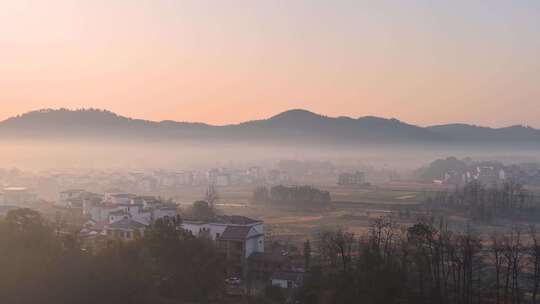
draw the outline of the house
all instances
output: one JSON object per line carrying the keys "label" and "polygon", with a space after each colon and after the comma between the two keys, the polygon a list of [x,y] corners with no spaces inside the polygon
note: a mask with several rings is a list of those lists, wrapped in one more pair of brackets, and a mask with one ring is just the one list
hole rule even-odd
{"label": "house", "polygon": [[497,168],[493,166],[478,166],[476,169],[476,173],[474,176],[475,179],[484,184],[487,185],[491,186],[496,185],[501,181],[505,179],[505,177],[504,170],[500,168]]}
{"label": "house", "polygon": [[286,271],[280,271],[273,273],[270,279],[271,285],[279,287],[285,289],[290,289],[297,288],[301,287],[303,283],[304,273],[300,272]]}
{"label": "house", "polygon": [[169,203],[164,203],[152,197],[146,196],[136,196],[129,194],[110,193],[105,195],[109,200],[107,201],[95,200],[85,201],[83,205],[83,213],[89,218],[88,225],[85,225],[85,229],[81,231],[80,236],[86,240],[92,241],[96,235],[105,235],[109,239],[118,239],[126,241],[133,240],[138,236],[142,236],[146,227],[156,220],[162,218],[174,218],[178,214],[176,205]]}
{"label": "house", "polygon": [[116,205],[123,204],[130,204],[132,200],[133,199],[137,196],[132,194],[126,193],[116,193],[114,194],[110,194],[108,195],[106,200],[111,203]]}
{"label": "house", "polygon": [[110,203],[93,201],[85,201],[83,204],[83,215],[84,215],[97,222],[108,221],[109,219],[109,214],[116,211],[125,209],[121,206]]}
{"label": "house", "polygon": [[248,259],[254,252],[264,252],[264,234],[257,230],[256,228],[248,226],[227,226],[222,235],[217,238],[217,245],[219,250],[225,253],[227,264],[227,274],[234,276],[240,276],[245,277],[247,272],[248,265],[247,264]]}
{"label": "house", "polygon": [[206,221],[187,219],[183,221],[182,227],[196,236],[208,238],[215,241],[219,250],[225,254],[227,262],[227,272],[229,276],[234,276],[245,277],[248,267],[248,258],[253,254],[259,252],[264,252],[264,226],[262,221],[256,220],[241,216],[218,216],[212,220]]}
{"label": "house", "polygon": [[66,190],[59,193],[58,201],[54,204],[56,207],[69,208],[83,208],[84,202],[85,201],[93,200],[97,200],[101,201],[103,199],[102,195],[90,192],[80,189],[69,189],[71,190]]}
{"label": "house", "polygon": [[80,198],[81,194],[87,191],[83,190],[84,189],[69,189],[71,190],[66,190],[59,193],[59,201],[66,201],[72,199],[76,199]]}
{"label": "house", "polygon": [[144,232],[147,226],[144,224],[130,218],[124,218],[114,222],[105,226],[105,233],[108,238],[117,240],[128,241],[144,236]]}
{"label": "house", "polygon": [[153,196],[135,196],[131,201],[130,203],[133,204],[142,204],[143,206],[143,208],[152,208],[161,204],[163,203],[160,200]]}

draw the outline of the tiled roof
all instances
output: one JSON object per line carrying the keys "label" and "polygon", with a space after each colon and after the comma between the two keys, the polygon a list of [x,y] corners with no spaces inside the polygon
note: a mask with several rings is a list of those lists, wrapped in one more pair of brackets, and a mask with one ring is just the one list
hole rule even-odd
{"label": "tiled roof", "polygon": [[113,229],[137,229],[146,227],[147,226],[143,224],[134,220],[127,218],[126,218],[113,223],[108,226],[108,228]]}
{"label": "tiled roof", "polygon": [[225,215],[221,215],[216,218],[216,222],[229,224],[240,225],[247,225],[257,223],[261,221],[242,216],[235,215],[229,216]]}
{"label": "tiled roof", "polygon": [[242,241],[246,239],[251,229],[251,227],[238,226],[227,226],[222,235],[221,235],[219,239],[222,240],[237,240]]}

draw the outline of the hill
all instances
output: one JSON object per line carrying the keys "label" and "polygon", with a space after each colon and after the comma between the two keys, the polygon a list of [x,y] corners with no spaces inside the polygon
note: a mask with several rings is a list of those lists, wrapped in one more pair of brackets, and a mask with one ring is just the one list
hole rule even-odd
{"label": "hill", "polygon": [[278,142],[351,145],[362,144],[437,144],[460,143],[491,143],[498,144],[511,143],[536,144],[540,143],[540,130],[528,127],[516,126],[498,129],[461,124],[455,124],[426,127],[421,127],[405,123],[395,119],[388,119],[370,116],[357,118],[345,117],[328,117],[304,110],[290,110],[266,119],[222,126],[216,126],[200,123],[165,121],[158,122],[124,117],[108,111],[92,109],[78,110],[61,109],[57,110],[48,109],[31,112],[0,122],[0,137],[5,139],[9,138],[26,139],[75,138],[84,139],[88,138],[122,140],[201,140],[264,142]]}

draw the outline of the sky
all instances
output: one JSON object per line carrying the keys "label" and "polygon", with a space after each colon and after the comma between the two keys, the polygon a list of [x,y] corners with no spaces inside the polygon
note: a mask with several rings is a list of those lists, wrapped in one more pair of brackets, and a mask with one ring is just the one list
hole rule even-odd
{"label": "sky", "polygon": [[324,115],[357,117],[371,115],[396,118],[413,124],[428,125],[459,122],[498,127],[519,124],[540,127],[540,1],[534,0],[405,0],[401,1],[323,0],[192,0],[0,0],[0,119],[41,108],[103,108],[126,116],[156,120],[198,121],[216,124],[224,124],[264,118],[292,108],[304,108]]}

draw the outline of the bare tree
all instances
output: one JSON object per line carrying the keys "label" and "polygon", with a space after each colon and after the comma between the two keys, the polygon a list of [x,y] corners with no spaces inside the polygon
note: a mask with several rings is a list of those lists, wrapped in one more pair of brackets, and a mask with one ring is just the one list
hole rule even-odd
{"label": "bare tree", "polygon": [[535,225],[531,225],[529,231],[530,238],[532,243],[529,249],[529,253],[531,261],[532,267],[532,303],[535,304],[537,303],[537,298],[540,286],[540,238],[537,231]]}
{"label": "bare tree", "polygon": [[492,264],[494,268],[495,272],[495,287],[494,287],[496,295],[496,304],[500,304],[501,300],[500,298],[501,282],[501,274],[503,263],[503,244],[502,235],[497,233],[493,233],[490,237],[491,244],[490,245],[490,252]]}
{"label": "bare tree", "polygon": [[219,200],[219,196],[215,186],[212,182],[208,187],[205,194],[205,200],[208,204],[211,209],[214,209],[215,207],[215,203]]}

